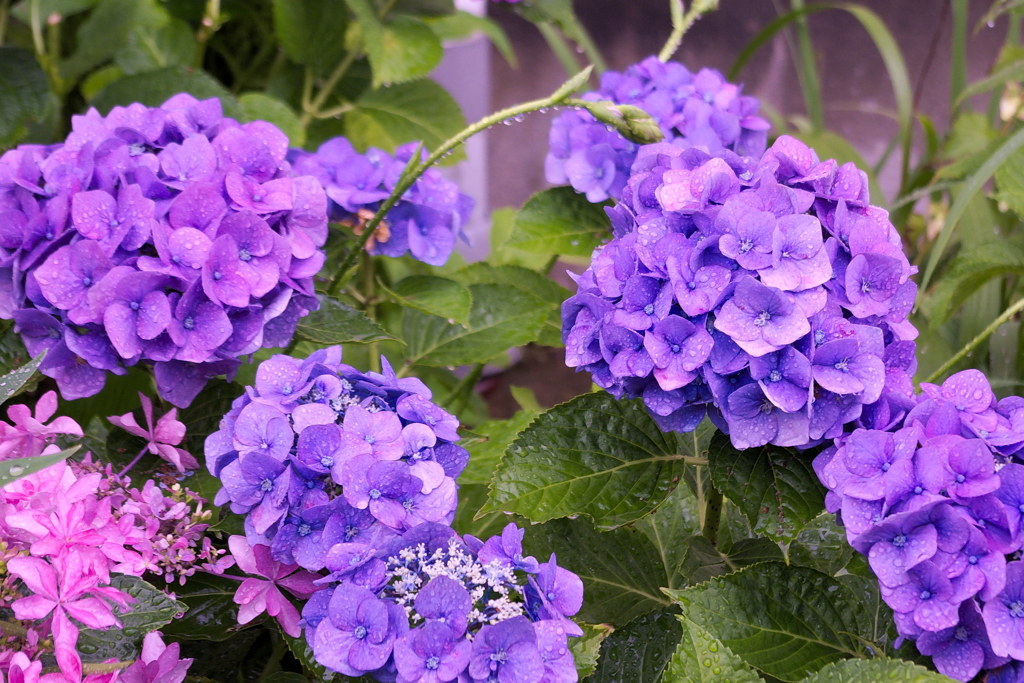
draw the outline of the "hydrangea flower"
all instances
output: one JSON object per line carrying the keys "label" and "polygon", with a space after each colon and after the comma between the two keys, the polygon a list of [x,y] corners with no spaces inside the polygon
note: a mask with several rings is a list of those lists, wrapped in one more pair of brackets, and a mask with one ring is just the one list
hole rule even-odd
{"label": "hydrangea flower", "polygon": [[182,683],[193,660],[190,658],[180,659],[180,647],[178,643],[164,644],[160,631],[152,631],[145,636],[139,658],[122,672],[118,679],[122,683]]}
{"label": "hydrangea flower", "polygon": [[[663,430],[693,430],[707,414],[739,449],[771,444],[803,447],[838,437],[851,425],[871,428],[890,424],[913,408],[914,328],[907,320],[917,286],[909,277],[916,271],[903,254],[900,239],[884,211],[868,203],[866,176],[853,166],[818,160],[812,149],[784,135],[757,161],[664,142],[640,149],[618,205],[609,211],[615,232],[614,240],[595,251],[590,268],[577,278],[578,292],[562,305],[566,365],[590,372],[595,382],[617,397],[641,398]],[[992,472],[978,472],[967,486],[992,487]],[[980,413],[973,423],[980,430],[991,422]],[[969,415],[978,401],[969,396],[963,400]]]}
{"label": "hydrangea flower", "polygon": [[1018,462],[1023,434],[1014,418],[1021,399],[1013,397],[997,401],[985,377],[975,369],[951,375],[941,386],[922,384],[923,394],[898,418],[844,434],[814,459],[814,468],[827,490],[826,509],[840,515],[851,545],[866,556],[881,585],[881,597],[893,609],[900,638],[916,640],[919,652],[931,656],[940,672],[956,680],[970,681],[983,670],[995,670],[984,680],[1000,680],[1013,669],[1000,668],[1012,659],[1024,661],[1024,564],[1016,557],[1024,542],[1021,514],[1024,509],[1024,466]]}
{"label": "hydrangea flower", "polygon": [[[357,235],[362,235],[365,224],[376,212],[383,200],[391,194],[403,170],[416,151],[418,143],[410,143],[397,148],[393,156],[379,149],[371,148],[359,155],[345,137],[335,137],[321,144],[316,153],[295,149],[291,150],[288,158],[296,172],[316,178],[321,184],[330,200],[330,220],[349,225]],[[423,174],[388,213],[366,245],[371,254],[398,257],[408,253],[415,259],[434,266],[443,266],[452,252],[457,236],[466,239],[461,230],[468,220],[474,206],[474,200],[459,191],[455,184],[445,179],[437,169],[431,168]]]}
{"label": "hydrangea flower", "polygon": [[[729,83],[715,70],[703,69],[694,74],[678,62],[663,63],[654,55],[622,72],[607,71],[602,74],[600,90],[583,94],[582,99],[634,105],[648,112],[659,125],[666,140],[682,149],[696,147],[735,162],[741,157],[758,158],[766,147],[769,122],[758,116],[759,100],[741,94],[743,88]],[[561,113],[553,121],[549,137],[549,151],[545,160],[545,174],[548,182],[559,185],[568,184],[595,203],[622,196],[639,148],[583,110],[569,110]]]}
{"label": "hydrangea flower", "polygon": [[0,206],[5,226],[0,246],[0,317],[13,319],[31,354],[49,351],[40,371],[56,380],[64,399],[92,396],[102,389],[107,373],[124,374],[125,368],[141,362],[153,366],[161,396],[180,407],[188,405],[210,377],[235,371],[241,357],[262,348],[287,344],[300,317],[319,306],[311,279],[326,259],[321,248],[327,237],[327,198],[314,178],[296,176],[286,159],[288,139],[273,125],[259,121],[243,124],[222,115],[218,99],[202,101],[181,93],[157,108],[116,107],[104,118],[94,110],[72,118],[72,131],[64,143],[51,146],[23,145],[0,156]]}

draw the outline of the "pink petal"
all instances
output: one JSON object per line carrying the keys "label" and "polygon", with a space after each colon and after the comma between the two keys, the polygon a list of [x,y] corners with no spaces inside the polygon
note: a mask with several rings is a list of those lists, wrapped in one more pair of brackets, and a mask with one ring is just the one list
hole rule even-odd
{"label": "pink petal", "polygon": [[50,613],[57,604],[55,601],[37,594],[16,600],[12,605],[15,615],[17,619],[32,620],[43,619]]}
{"label": "pink petal", "polygon": [[244,573],[256,575],[259,574],[257,567],[253,549],[249,544],[244,536],[231,536],[228,540],[229,547],[231,554],[234,558],[237,565]]}
{"label": "pink petal", "polygon": [[63,605],[70,616],[91,628],[100,629],[115,625],[118,621],[107,603],[97,598],[86,598],[72,602],[68,602]]}
{"label": "pink petal", "polygon": [[56,412],[57,406],[57,399],[55,391],[50,391],[41,396],[36,405],[36,418],[39,422],[44,423]]}
{"label": "pink petal", "polygon": [[8,572],[21,578],[32,592],[54,600],[58,599],[57,577],[52,566],[40,558],[32,557],[14,557],[7,562]]}
{"label": "pink petal", "polygon": [[58,607],[55,611],[55,615],[52,626],[52,633],[54,642],[56,659],[62,673],[74,681],[81,680],[82,666],[76,648],[79,631],[69,620],[63,609]]}

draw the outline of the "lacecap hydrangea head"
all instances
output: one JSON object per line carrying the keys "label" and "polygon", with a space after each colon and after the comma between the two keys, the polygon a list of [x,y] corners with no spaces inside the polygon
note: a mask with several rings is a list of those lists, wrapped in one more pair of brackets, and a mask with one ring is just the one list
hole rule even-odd
{"label": "lacecap hydrangea head", "polygon": [[981,671],[1024,659],[1024,563],[1018,558],[1024,539],[1024,465],[1021,456],[1024,445],[1024,398],[1010,397],[997,401],[985,377],[976,369],[954,374],[940,386],[926,384],[912,409],[893,423],[880,428],[857,429],[840,437],[814,460],[814,468],[827,490],[826,509],[839,515],[851,545],[866,556],[881,585],[881,597],[893,609],[901,639],[915,639],[919,652],[932,657],[939,671],[955,680],[970,681]]}
{"label": "lacecap hydrangea head", "polygon": [[[678,62],[663,62],[652,56],[622,72],[607,71],[602,74],[600,90],[583,94],[582,99],[638,106],[650,114],[658,123],[666,140],[682,148],[697,147],[712,154],[745,157],[756,159],[765,151],[769,123],[758,115],[759,103],[756,98],[741,95],[742,87],[727,82],[719,71],[704,68],[695,74]],[[568,110],[554,118],[549,136],[549,151],[545,161],[545,174],[548,182],[559,185],[568,184],[595,203],[620,198],[639,148],[583,110]]]}
{"label": "lacecap hydrangea head", "polygon": [[152,109],[139,104],[114,108],[105,118],[94,109],[72,119],[72,130],[64,143],[50,146],[23,145],[0,156],[0,317],[13,318],[30,353],[48,352],[40,371],[55,379],[66,400],[93,395],[103,387],[107,371],[117,374],[140,362],[153,365],[161,396],[178,406],[187,406],[211,376],[233,372],[241,357],[264,347],[284,346],[290,341],[299,318],[318,306],[312,281],[325,259],[322,249],[327,234],[326,195],[314,177],[295,177],[285,159],[289,140],[278,128],[262,120],[243,124],[223,116],[219,99],[201,101],[183,93]]}
{"label": "lacecap hydrangea head", "polygon": [[456,444],[458,420],[432,402],[430,390],[417,378],[398,378],[383,358],[384,373],[363,373],[341,362],[341,346],[313,352],[305,361],[278,354],[259,365],[254,386],[248,387],[205,444],[207,468],[223,483],[215,504],[229,504],[233,513],[245,515],[245,532],[250,545],[267,545],[275,561],[318,572],[325,566],[326,553],[338,542],[378,544],[423,522],[449,523],[458,501],[455,479],[468,462],[468,452]]}
{"label": "lacecap hydrangea head", "polygon": [[650,413],[664,430],[690,431],[708,414],[739,449],[763,445],[802,446],[841,435],[847,425],[886,426],[912,408],[916,329],[907,321],[917,290],[897,232],[883,210],[869,204],[866,176],[852,165],[818,160],[812,149],[785,135],[755,165],[665,143],[642,147],[619,205],[610,210],[616,238],[595,252],[590,268],[578,278],[578,293],[563,304],[563,336],[568,366],[591,372],[596,383],[618,397],[642,397]]}
{"label": "lacecap hydrangea head", "polygon": [[566,638],[583,634],[570,618],[582,606],[583,584],[577,575],[558,566],[554,554],[545,564],[522,554],[523,531],[510,523],[501,534],[484,542],[470,536],[459,538],[449,526],[425,522],[382,544],[346,543],[335,545],[327,555],[327,567],[332,573],[318,582],[326,587],[307,602],[302,612],[308,642],[318,663],[335,672],[355,677],[370,673],[380,680],[396,680],[420,683],[455,680],[471,682],[512,681],[519,683],[575,683],[578,677]]}
{"label": "lacecap hydrangea head", "polygon": [[[474,199],[460,192],[456,184],[444,178],[436,168],[430,168],[423,174],[388,213],[367,244],[370,254],[398,257],[408,253],[414,258],[430,265],[441,266],[446,262],[452,251],[457,237],[465,238],[462,231],[474,207]],[[319,180],[330,200],[331,221],[350,224],[360,236],[365,225],[394,189],[402,172],[418,147],[418,143],[410,143],[399,147],[393,156],[377,148],[369,148],[365,154],[359,154],[345,137],[337,137],[323,143],[315,153],[294,149],[288,155],[296,172],[313,176]]]}

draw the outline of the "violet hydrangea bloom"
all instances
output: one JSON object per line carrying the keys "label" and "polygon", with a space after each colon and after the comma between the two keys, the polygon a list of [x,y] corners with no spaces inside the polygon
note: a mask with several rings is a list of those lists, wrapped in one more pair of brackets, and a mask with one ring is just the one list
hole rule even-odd
{"label": "violet hydrangea bloom", "polygon": [[56,380],[64,399],[91,396],[102,389],[107,371],[120,374],[136,363],[153,364],[161,396],[180,407],[187,406],[211,376],[234,373],[242,357],[262,348],[287,344],[300,317],[319,307],[311,279],[323,264],[327,225],[327,196],[314,178],[295,177],[286,157],[287,137],[267,122],[241,123],[223,116],[218,99],[199,101],[183,93],[154,109],[137,104],[115,108],[104,118],[94,110],[72,118],[72,131],[63,144],[47,147],[24,145],[0,156],[0,210],[3,214],[0,317],[12,318],[30,350],[50,350],[41,371]]}
{"label": "violet hydrangea bloom", "polygon": [[[891,424],[913,408],[914,339],[918,333],[906,319],[917,287],[910,278],[915,271],[903,254],[899,236],[884,211],[868,203],[866,176],[851,166],[818,160],[812,149],[783,135],[758,159],[709,154],[705,149],[660,143],[643,147],[636,156],[617,206],[609,210],[615,238],[595,251],[590,268],[577,278],[577,294],[562,304],[566,365],[590,372],[594,382],[617,397],[640,398],[663,430],[692,431],[706,414],[740,449],[772,444],[803,447],[836,438],[852,428]],[[984,392],[976,399],[970,381],[954,389],[965,425],[1008,450],[1021,446],[1007,430],[999,430],[994,396]],[[1006,418],[1022,407],[1005,405]]]}
{"label": "violet hydrangea bloom", "polygon": [[[742,87],[728,83],[719,72],[707,68],[693,74],[678,62],[664,63],[652,56],[622,72],[606,71],[601,75],[601,89],[583,94],[583,99],[633,105],[645,110],[658,122],[666,141],[682,149],[693,147],[729,159],[741,157],[758,158],[765,149],[769,123],[758,115],[759,103],[756,98],[741,95]],[[595,203],[621,198],[639,147],[582,110],[564,111],[554,119],[549,136],[549,152],[544,162],[547,182],[560,185],[568,184]]]}

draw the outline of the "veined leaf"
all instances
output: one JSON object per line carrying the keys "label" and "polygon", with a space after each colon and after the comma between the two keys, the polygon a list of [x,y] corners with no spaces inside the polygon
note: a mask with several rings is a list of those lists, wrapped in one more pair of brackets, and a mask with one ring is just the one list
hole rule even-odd
{"label": "veined leaf", "polygon": [[186,606],[138,577],[123,575],[111,576],[111,586],[130,595],[135,600],[125,609],[116,608],[115,612],[122,625],[105,630],[85,629],[79,633],[77,648],[86,661],[101,662],[111,658],[124,661],[133,659],[139,651],[142,639],[150,632],[170,623],[178,613],[185,611]]}
{"label": "veined leaf", "polygon": [[675,486],[683,471],[683,456],[679,454],[675,438],[662,432],[638,400],[618,401],[605,393],[590,393],[554,407],[537,418],[512,444],[496,470],[491,486],[490,500],[482,512],[501,510],[521,514],[536,522],[572,515],[586,515],[592,518],[600,529],[609,529],[638,520],[662,503]]}
{"label": "veined leaf", "polygon": [[27,126],[44,118],[48,107],[50,90],[47,77],[35,57],[30,51],[3,46],[0,50],[0,147],[5,148],[13,146],[27,134]]}
{"label": "veined leaf", "polygon": [[340,62],[345,53],[345,34],[348,22],[348,16],[344,4],[339,1],[324,2],[320,0],[273,0],[274,29],[282,49],[296,63],[312,67],[317,74],[326,74]]}
{"label": "veined leaf", "polygon": [[507,244],[523,251],[534,253],[585,256],[590,256],[595,248],[611,238],[611,224],[601,205],[592,204],[570,187],[565,186],[548,189],[536,194],[530,198],[516,216],[512,234]]}
{"label": "veined leaf", "polygon": [[472,301],[472,296],[468,288],[454,280],[430,275],[411,275],[396,283],[392,290],[380,285],[388,295],[399,304],[410,307],[428,314],[455,321],[463,325],[468,325]]}
{"label": "veined leaf", "polygon": [[714,577],[721,576],[758,563],[784,560],[783,554],[778,545],[765,538],[752,538],[740,539],[730,545],[728,554],[716,547],[704,536],[697,535],[689,538],[682,545],[685,551],[685,557],[679,571],[686,576],[691,585],[702,583]]}
{"label": "veined leaf", "polygon": [[350,343],[366,343],[394,339],[384,329],[361,312],[324,295],[320,295],[320,308],[299,320],[296,332],[298,338],[326,346]]}
{"label": "veined leaf", "polygon": [[680,617],[682,628],[681,641],[665,671],[662,683],[761,683],[762,679],[750,666],[707,631],[685,617]]}
{"label": "veined leaf", "polygon": [[845,530],[836,523],[835,515],[825,512],[807,523],[789,547],[789,559],[792,564],[814,568],[823,573],[834,576],[848,565],[856,553],[848,542]]}
{"label": "veined leaf", "polygon": [[0,404],[4,403],[19,392],[30,380],[43,361],[46,355],[44,351],[24,365],[8,373],[0,378]]}
{"label": "veined leaf", "polygon": [[645,683],[659,681],[678,646],[682,633],[682,628],[677,618],[678,608],[668,607],[644,615],[617,629],[602,642],[596,673],[586,680],[590,683]]}
{"label": "veined leaf", "polygon": [[600,648],[602,643],[612,631],[611,627],[604,625],[579,624],[584,632],[583,636],[571,638],[569,642],[569,648],[574,660],[579,680],[584,681],[596,670],[600,654]]}
{"label": "veined leaf", "polygon": [[804,679],[801,683],[876,683],[881,680],[890,683],[948,683],[951,679],[910,662],[892,659],[846,659],[826,666],[814,674]]}
{"label": "veined leaf", "polygon": [[1007,275],[1024,273],[1024,249],[1011,242],[1003,240],[984,244],[960,252],[945,271],[934,292],[930,306],[931,312],[931,325],[936,328],[946,322],[964,302],[990,280]]}

